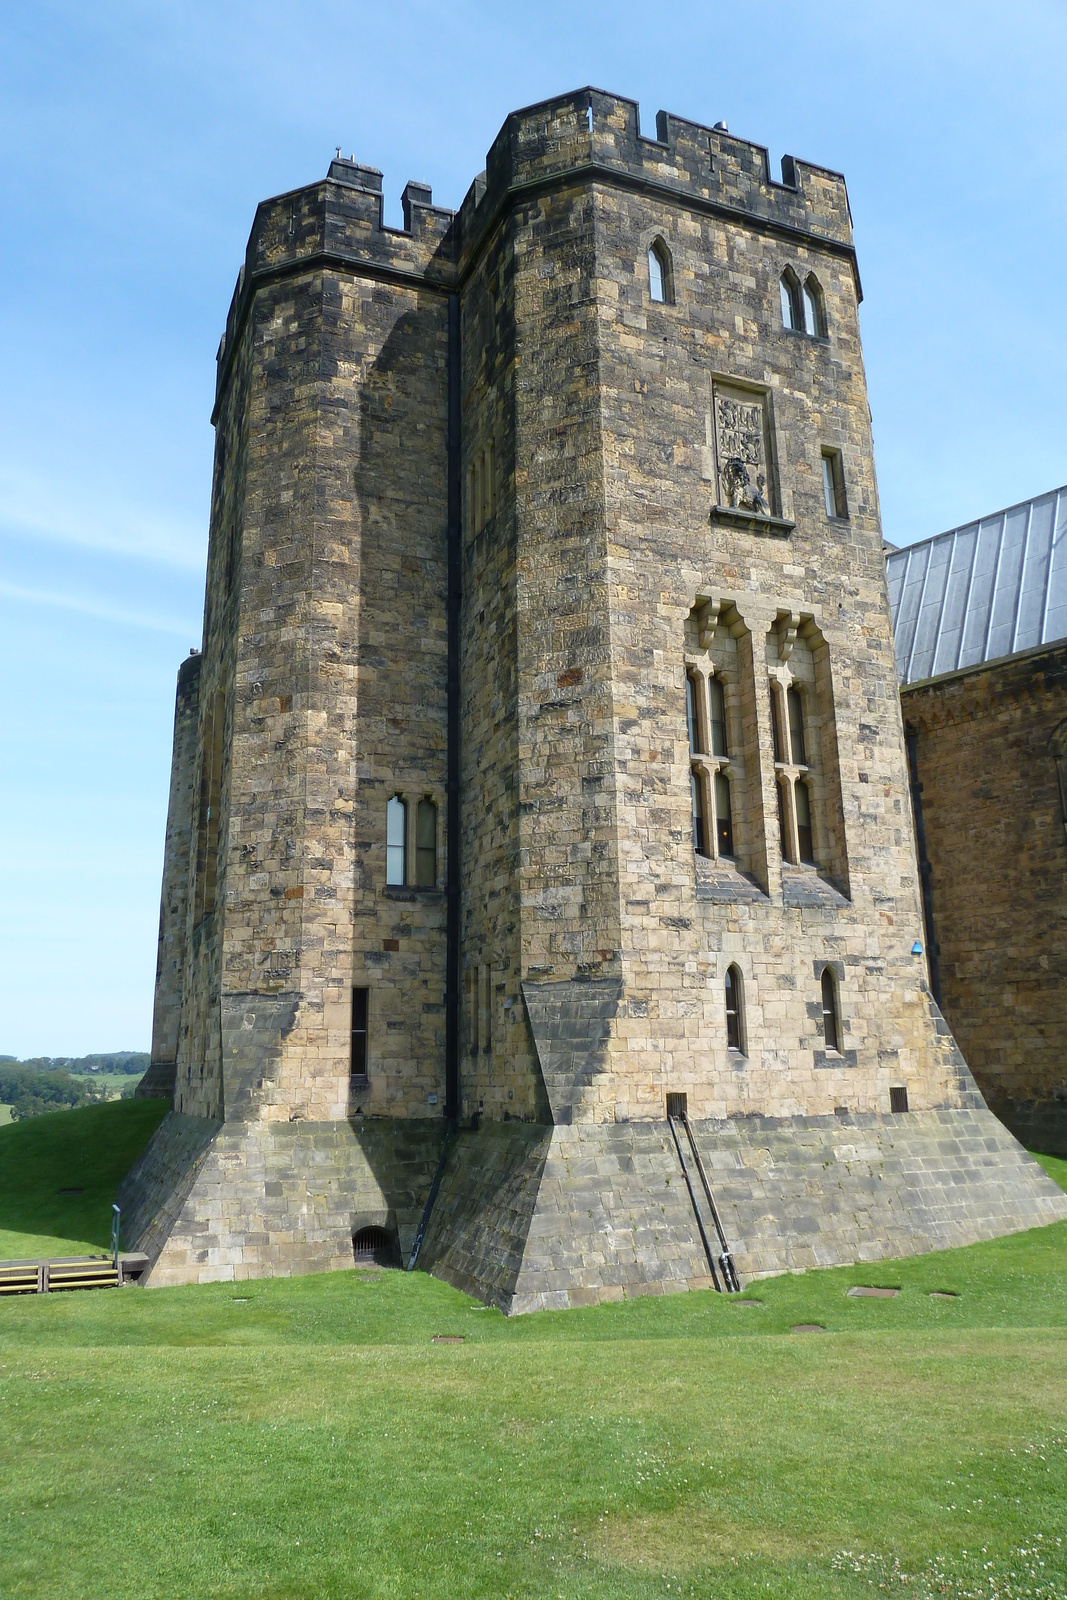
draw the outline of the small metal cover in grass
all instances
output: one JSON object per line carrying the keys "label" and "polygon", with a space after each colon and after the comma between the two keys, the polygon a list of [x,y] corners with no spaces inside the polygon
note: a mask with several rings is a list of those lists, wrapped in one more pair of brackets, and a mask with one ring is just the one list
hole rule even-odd
{"label": "small metal cover in grass", "polygon": [[954,1300],[960,1297],[957,1292],[945,1291],[932,1291],[929,1297],[941,1300]]}
{"label": "small metal cover in grass", "polygon": [[458,1335],[433,1335],[433,1342],[445,1344],[459,1344],[464,1342],[464,1336]]}
{"label": "small metal cover in grass", "polygon": [[799,1323],[792,1326],[791,1331],[804,1333],[811,1332],[821,1332],[826,1330],[823,1325],[814,1323]]}
{"label": "small metal cover in grass", "polygon": [[56,1192],[61,1196],[81,1195],[85,1190],[81,1187],[65,1187],[60,1189]]}
{"label": "small metal cover in grass", "polygon": [[762,1305],[762,1301],[755,1299],[731,1299],[728,1303],[734,1306],[741,1307],[758,1307]]}
{"label": "small metal cover in grass", "polygon": [[871,1286],[852,1286],[847,1292],[847,1297],[892,1298],[898,1296],[900,1292],[898,1288]]}

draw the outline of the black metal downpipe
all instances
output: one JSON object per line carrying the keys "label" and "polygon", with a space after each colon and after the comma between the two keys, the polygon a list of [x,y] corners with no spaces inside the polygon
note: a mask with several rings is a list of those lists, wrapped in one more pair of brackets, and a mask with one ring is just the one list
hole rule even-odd
{"label": "black metal downpipe", "polygon": [[930,990],[937,1005],[941,1006],[939,950],[935,929],[930,865],[927,850],[922,802],[923,785],[919,782],[917,752],[918,734],[905,728],[905,737],[909,775],[909,782],[920,876],[922,909],[930,985]]}
{"label": "black metal downpipe", "polygon": [[447,585],[446,608],[447,648],[447,745],[446,866],[447,888],[446,916],[445,1083],[445,1118],[451,1125],[458,1122],[461,1108],[460,1085],[461,871],[460,733],[461,729],[460,693],[462,566],[461,493],[461,373],[460,300],[458,294],[448,296],[447,530]]}

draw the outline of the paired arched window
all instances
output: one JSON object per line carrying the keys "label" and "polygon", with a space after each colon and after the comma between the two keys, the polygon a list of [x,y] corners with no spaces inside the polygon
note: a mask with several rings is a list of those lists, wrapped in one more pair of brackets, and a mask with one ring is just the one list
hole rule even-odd
{"label": "paired arched window", "polygon": [[821,1000],[823,1035],[826,1049],[840,1053],[840,1040],[841,1036],[837,986],[835,976],[830,966],[824,966],[821,977]]}
{"label": "paired arched window", "polygon": [[745,1054],[744,1006],[743,999],[743,980],[739,969],[734,964],[727,969],[725,980],[725,1008],[727,1039],[728,1048],[741,1054]]}
{"label": "paired arched window", "polygon": [[771,680],[772,739],[776,776],[778,823],[783,860],[795,863],[816,864],[807,742],[804,701],[800,689],[794,684],[783,685],[780,680]]}
{"label": "paired arched window", "polygon": [[653,302],[671,304],[674,300],[672,263],[670,252],[662,239],[656,239],[648,250],[648,262],[650,297]]}
{"label": "paired arched window", "polygon": [[812,337],[826,337],[826,326],[824,299],[821,288],[814,274],[809,274],[802,284],[793,268],[787,267],[780,277],[780,295],[783,326],[797,332],[805,333]]}

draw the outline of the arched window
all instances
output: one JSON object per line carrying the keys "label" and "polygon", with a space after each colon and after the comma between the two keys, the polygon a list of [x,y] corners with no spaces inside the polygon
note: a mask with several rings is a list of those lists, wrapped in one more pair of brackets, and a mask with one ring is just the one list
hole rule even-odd
{"label": "arched window", "polygon": [[670,253],[662,239],[657,239],[649,249],[648,256],[650,295],[652,301],[665,304],[674,303],[672,270]]}
{"label": "arched window", "polygon": [[727,1037],[728,1048],[745,1054],[744,1037],[743,990],[742,976],[738,968],[732,964],[727,970],[725,978],[725,1002]]}
{"label": "arched window", "polygon": [[826,330],[823,298],[821,289],[814,275],[809,275],[803,286],[803,324],[805,332],[814,337],[825,337]]}
{"label": "arched window", "polygon": [[811,815],[810,792],[807,783],[801,779],[796,782],[794,790],[798,841],[798,851],[801,862],[811,865],[815,864]]}
{"label": "arched window", "polygon": [[734,853],[730,781],[726,773],[721,770],[715,774],[714,781],[717,851],[720,856],[733,857]]}
{"label": "arched window", "polygon": [[783,326],[796,331],[803,331],[804,325],[799,282],[792,270],[788,267],[783,273],[780,280],[780,291]]}
{"label": "arched window", "polygon": [[694,847],[697,854],[709,855],[705,814],[703,776],[699,769],[694,767],[691,771],[691,789]]}
{"label": "arched window", "polygon": [[686,675],[686,702],[688,735],[691,755],[705,754],[702,731],[699,702],[699,688],[696,678],[691,672]]}
{"label": "arched window", "polygon": [[806,754],[803,709],[803,704],[800,692],[797,688],[790,686],[787,692],[787,702],[792,762],[797,766],[806,766]]}
{"label": "arched window", "polygon": [[406,833],[407,809],[405,801],[397,794],[389,800],[387,807],[387,861],[386,884],[404,886],[407,880],[407,852]]}
{"label": "arched window", "polygon": [[792,852],[789,842],[785,790],[786,779],[781,779],[776,782],[777,810],[781,851],[783,860],[791,860]]}
{"label": "arched window", "polygon": [[437,808],[432,798],[426,797],[418,802],[416,818],[416,886],[435,888],[437,877]]}
{"label": "arched window", "polygon": [[840,1031],[836,982],[832,969],[827,965],[823,970],[821,978],[821,995],[823,1034],[826,1048],[836,1052],[840,1051]]}
{"label": "arched window", "polygon": [[725,700],[722,682],[718,677],[714,676],[708,679],[708,686],[712,755],[728,758]]}

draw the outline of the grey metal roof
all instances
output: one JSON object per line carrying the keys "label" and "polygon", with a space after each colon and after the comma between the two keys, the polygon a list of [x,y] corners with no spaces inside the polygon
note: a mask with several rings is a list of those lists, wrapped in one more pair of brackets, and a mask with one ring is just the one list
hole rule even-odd
{"label": "grey metal roof", "polygon": [[906,685],[1067,638],[1067,486],[887,555],[887,567],[899,680]]}

